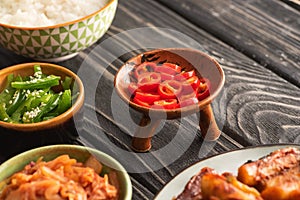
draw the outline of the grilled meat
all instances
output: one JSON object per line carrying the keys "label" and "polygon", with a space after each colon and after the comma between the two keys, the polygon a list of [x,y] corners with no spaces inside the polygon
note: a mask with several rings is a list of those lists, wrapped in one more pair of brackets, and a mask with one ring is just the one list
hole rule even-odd
{"label": "grilled meat", "polygon": [[255,161],[250,161],[239,167],[237,176],[238,180],[250,186],[257,188],[261,193],[262,197],[266,200],[296,200],[300,199],[300,150],[296,148],[290,148],[279,149],[260,159]]}
{"label": "grilled meat", "polygon": [[200,172],[192,177],[185,187],[182,193],[172,200],[300,200],[300,149],[289,147],[274,151],[268,155],[255,161],[249,161],[238,168],[238,175],[236,176],[227,172],[220,174],[208,167],[202,168]]}
{"label": "grilled meat", "polygon": [[188,183],[185,187],[184,191],[176,198],[173,200],[262,200],[259,193],[256,189],[248,187],[237,180],[236,177],[229,173],[225,173],[221,175],[217,174],[212,168],[204,167],[199,173],[192,177]]}

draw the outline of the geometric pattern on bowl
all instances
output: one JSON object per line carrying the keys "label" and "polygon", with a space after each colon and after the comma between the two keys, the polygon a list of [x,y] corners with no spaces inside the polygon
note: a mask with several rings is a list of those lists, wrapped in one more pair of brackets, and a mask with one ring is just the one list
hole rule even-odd
{"label": "geometric pattern on bowl", "polygon": [[103,36],[110,26],[114,18],[117,7],[117,1],[115,0],[93,16],[85,18],[80,21],[75,21],[74,23],[61,26],[45,27],[39,28],[13,27],[2,25],[0,23],[0,45],[18,54],[28,57],[38,59],[45,59],[58,58],[79,52],[90,46]]}

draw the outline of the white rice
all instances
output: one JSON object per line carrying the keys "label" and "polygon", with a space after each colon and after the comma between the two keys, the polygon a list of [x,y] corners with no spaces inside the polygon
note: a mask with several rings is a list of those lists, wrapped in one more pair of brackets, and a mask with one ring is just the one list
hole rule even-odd
{"label": "white rice", "polygon": [[106,4],[108,0],[0,0],[0,23],[18,26],[35,27],[46,26],[58,24],[67,22],[75,20],[90,14],[102,8]]}

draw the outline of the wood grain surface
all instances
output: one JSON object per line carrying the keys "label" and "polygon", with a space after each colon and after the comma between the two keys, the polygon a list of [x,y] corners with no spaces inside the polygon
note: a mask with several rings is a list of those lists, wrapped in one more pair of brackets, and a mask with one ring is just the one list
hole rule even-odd
{"label": "wood grain surface", "polygon": [[223,1],[213,0],[205,0],[197,1],[189,0],[183,1],[177,0],[173,1],[163,0],[159,0],[168,7],[176,11],[187,19],[203,29],[213,34],[213,35],[259,63],[269,69],[293,83],[299,87],[300,85],[300,76],[299,71],[300,57],[299,55],[300,43],[299,39],[300,35],[300,23],[299,21],[300,15],[299,11],[278,0],[270,0],[266,1],[258,0],[247,0],[243,1],[235,0],[227,0]]}
{"label": "wood grain surface", "polygon": [[[267,0],[247,0],[243,1],[233,0],[220,1],[216,0],[155,0],[138,1],[134,0],[120,0],[116,16],[106,35],[90,48],[82,52],[77,56],[60,64],[69,68],[81,76],[85,85],[86,94],[84,124],[84,130],[80,132],[80,138],[74,143],[94,147],[107,153],[119,160],[130,173],[134,191],[133,200],[146,199],[153,199],[160,189],[178,173],[187,167],[203,158],[223,152],[254,145],[284,143],[300,143],[300,59],[299,55],[300,43],[300,11],[288,1]],[[154,137],[152,150],[148,153],[142,154],[135,153],[130,149],[131,137],[142,115],[131,109],[119,99],[114,90],[114,77],[117,71],[129,58],[154,47],[187,47],[196,48],[205,52],[215,58],[221,65],[225,73],[225,84],[220,94],[212,103],[213,110],[219,127],[222,131],[221,137],[216,142],[206,142],[200,137],[201,133],[198,127],[199,116],[195,115],[175,120],[162,121],[159,131]],[[0,63],[2,68],[16,63],[27,62],[32,60],[15,55],[0,48]]]}

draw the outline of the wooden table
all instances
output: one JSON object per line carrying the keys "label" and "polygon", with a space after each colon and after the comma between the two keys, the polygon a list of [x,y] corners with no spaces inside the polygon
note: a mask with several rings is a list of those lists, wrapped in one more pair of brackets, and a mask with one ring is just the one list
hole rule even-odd
{"label": "wooden table", "polygon": [[[133,186],[133,199],[153,199],[166,183],[185,168],[205,157],[232,150],[255,145],[285,143],[300,143],[300,7],[297,0],[188,0],[158,0],[154,1],[120,0],[116,16],[107,34],[94,45],[70,60],[58,63],[78,73],[84,80],[86,92],[86,101],[84,109],[84,130],[79,133],[80,137],[73,143],[91,146],[110,154],[121,162],[130,174]],[[140,114],[128,108],[116,95],[113,84],[114,76],[121,65],[130,58],[148,49],[159,47],[188,47],[200,49],[213,57],[222,65],[226,76],[224,88],[212,104],[213,110],[219,127],[222,131],[220,138],[214,142],[204,142],[200,137],[201,132],[197,126],[197,116],[191,116],[176,120],[168,120],[160,126],[159,132],[152,138],[153,146],[150,152],[139,154],[132,152],[130,148],[131,136],[140,118]],[[14,64],[33,61],[0,48],[0,66],[3,68]]]}

